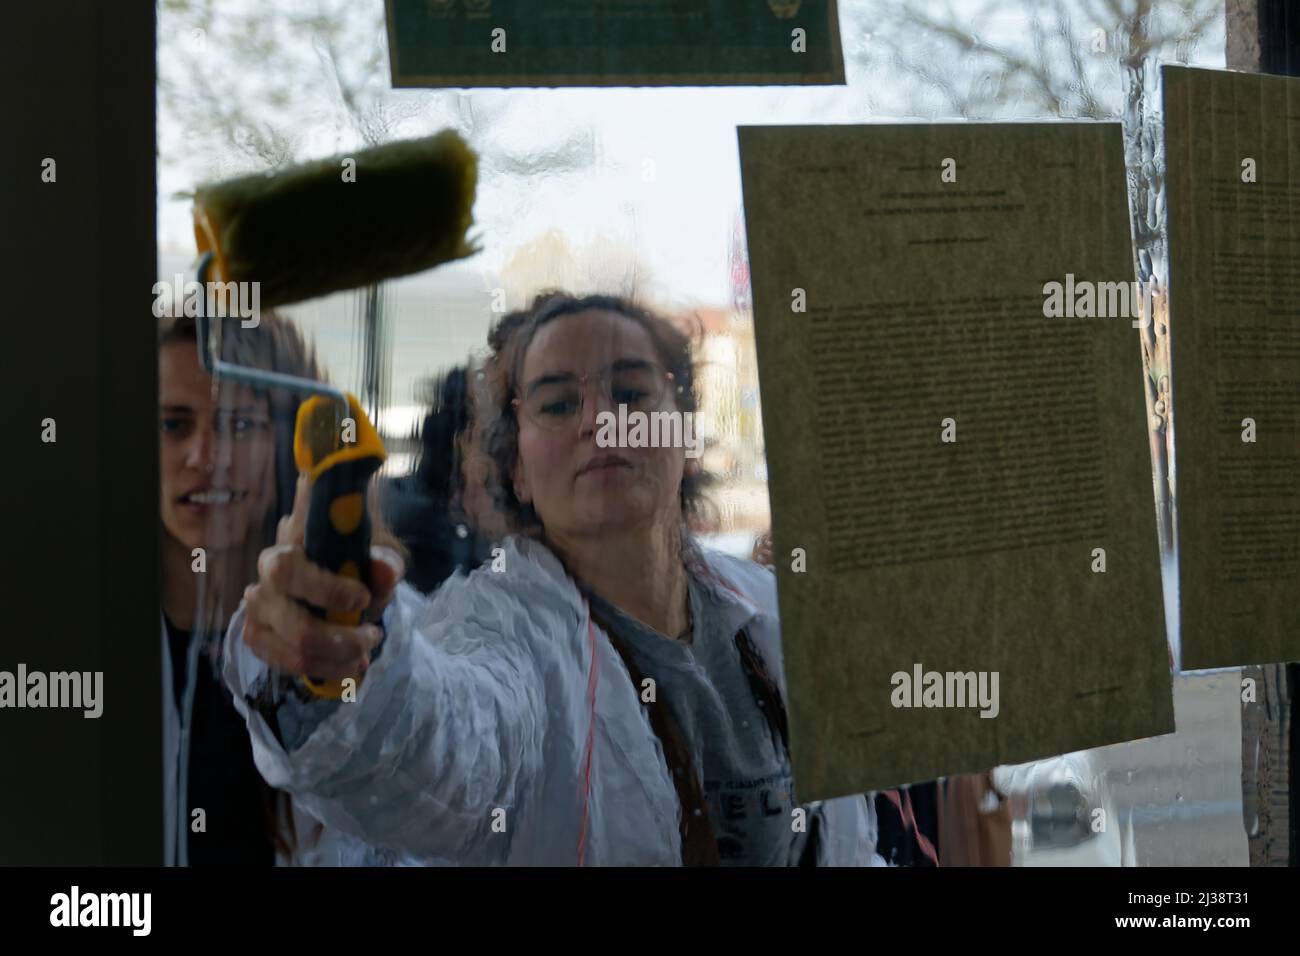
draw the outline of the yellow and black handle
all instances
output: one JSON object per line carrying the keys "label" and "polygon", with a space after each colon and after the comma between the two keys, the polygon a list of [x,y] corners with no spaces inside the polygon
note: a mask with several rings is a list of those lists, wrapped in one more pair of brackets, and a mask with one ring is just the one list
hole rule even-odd
{"label": "yellow and black handle", "polygon": [[[305,528],[305,553],[310,560],[328,570],[371,585],[370,562],[371,522],[365,493],[370,480],[386,457],[384,444],[355,397],[348,393],[346,414],[335,397],[316,395],[303,402],[297,414],[294,444],[295,461],[300,471],[309,475],[310,495]],[[343,681],[325,682],[304,677],[303,682],[314,695],[338,700],[343,694]],[[338,612],[308,605],[313,614],[344,625],[360,624],[362,612]]]}

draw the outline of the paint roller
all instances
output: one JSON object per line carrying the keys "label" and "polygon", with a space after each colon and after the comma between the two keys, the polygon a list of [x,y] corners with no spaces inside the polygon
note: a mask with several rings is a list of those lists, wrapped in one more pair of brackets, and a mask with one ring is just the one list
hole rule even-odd
{"label": "paint roller", "polygon": [[[456,133],[447,130],[431,137],[398,142],[262,174],[249,175],[196,188],[193,208],[200,284],[257,282],[261,307],[289,304],[426,270],[479,251],[468,239],[477,175],[476,156]],[[311,491],[305,531],[305,555],[323,568],[370,584],[370,522],[365,488],[386,457],[382,441],[355,396],[318,381],[238,365],[219,359],[218,329],[201,306],[197,324],[200,362],[213,377],[312,394],[298,409],[293,451],[298,469],[309,476]],[[327,683],[304,678],[305,685],[317,696],[339,698],[343,682]],[[348,625],[360,623],[361,612],[334,612],[312,606],[314,614]]]}

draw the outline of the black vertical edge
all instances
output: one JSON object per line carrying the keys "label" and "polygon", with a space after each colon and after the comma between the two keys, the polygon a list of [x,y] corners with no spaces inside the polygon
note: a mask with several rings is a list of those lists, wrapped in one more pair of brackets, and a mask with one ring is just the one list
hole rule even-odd
{"label": "black vertical edge", "polygon": [[[103,671],[103,716],[88,720],[81,710],[0,708],[0,865],[161,864],[162,858],[159,584],[157,543],[156,334],[149,304],[156,266],[154,108],[155,12],[152,0],[48,0],[5,5],[0,21],[0,117],[0,389],[4,395],[3,526],[8,558],[2,563],[7,620],[0,626],[0,671]],[[42,421],[55,419],[56,442],[42,442]],[[41,181],[45,158],[55,160],[55,182]]]}
{"label": "black vertical edge", "polygon": [[[1300,11],[1294,0],[1258,0],[1258,17],[1260,44],[1260,73],[1300,76]],[[1289,825],[1288,860],[1291,867],[1300,866],[1297,854],[1297,833],[1300,826],[1297,810],[1300,797],[1300,740],[1294,716],[1295,694],[1300,681],[1300,664],[1292,663],[1284,665],[1288,699],[1287,711],[1282,715],[1283,732],[1289,737],[1288,759],[1288,789]]]}
{"label": "black vertical edge", "polygon": [[1300,10],[1294,0],[1258,0],[1258,21],[1260,44],[1260,72],[1265,73],[1293,76],[1300,75]]}
{"label": "black vertical edge", "polygon": [[156,216],[156,8],[152,0],[97,5],[95,100],[99,174],[97,247],[100,256],[99,367],[99,523],[104,560],[99,575],[99,639],[105,671],[106,705],[114,709],[102,737],[103,859],[113,865],[159,865],[162,861],[162,772],[159,508],[157,326],[151,315],[152,289],[157,277]]}
{"label": "black vertical edge", "polygon": [[1300,764],[1300,736],[1294,716],[1297,700],[1296,695],[1300,688],[1300,664],[1291,663],[1283,666],[1283,671],[1286,693],[1285,703],[1279,719],[1288,743],[1287,757],[1288,793],[1288,849],[1287,866],[1300,867],[1300,860],[1297,856],[1297,835],[1300,830],[1300,816],[1297,812],[1297,798],[1300,794],[1300,786],[1297,782],[1297,768]]}

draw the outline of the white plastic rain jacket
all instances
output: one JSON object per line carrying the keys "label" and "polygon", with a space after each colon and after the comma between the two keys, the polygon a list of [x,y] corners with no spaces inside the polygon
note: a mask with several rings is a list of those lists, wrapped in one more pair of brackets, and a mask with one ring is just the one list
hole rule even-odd
{"label": "white plastic rain jacket", "polygon": [[[588,614],[585,600],[556,557],[543,545],[525,537],[504,541],[504,572],[486,567],[450,579],[428,599],[402,583],[385,613],[386,641],[351,703],[341,704],[293,753],[286,753],[263,718],[244,701],[267,669],[244,644],[242,607],[227,630],[225,677],[250,731],[256,763],[269,784],[289,791],[324,825],[393,852],[469,865],[680,865],[679,805],[658,740],[618,653]],[[745,627],[785,696],[774,576],[768,569],[714,552],[702,553],[726,606],[733,632]],[[855,795],[808,807],[819,817],[818,865],[878,865],[871,801]]]}

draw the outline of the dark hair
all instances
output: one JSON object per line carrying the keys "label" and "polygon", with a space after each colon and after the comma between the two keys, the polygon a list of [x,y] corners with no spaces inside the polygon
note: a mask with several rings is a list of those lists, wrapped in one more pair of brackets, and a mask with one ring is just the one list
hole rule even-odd
{"label": "dark hair", "polygon": [[[492,419],[485,432],[484,445],[497,473],[490,489],[513,531],[537,534],[542,523],[533,508],[517,499],[512,478],[518,454],[518,421],[514,404],[525,355],[539,328],[557,318],[590,310],[610,311],[635,322],[646,330],[665,369],[672,374],[677,385],[676,400],[679,411],[694,413],[698,406],[690,337],[664,318],[626,298],[605,294],[578,296],[556,290],[539,293],[528,307],[503,316],[491,329],[488,340],[492,351]],[[704,492],[712,479],[702,470],[688,465],[681,480],[680,499],[683,519],[689,522],[712,516]]]}

